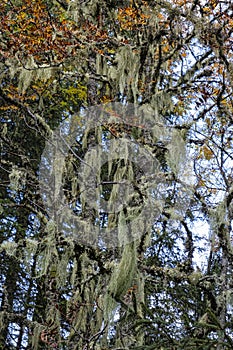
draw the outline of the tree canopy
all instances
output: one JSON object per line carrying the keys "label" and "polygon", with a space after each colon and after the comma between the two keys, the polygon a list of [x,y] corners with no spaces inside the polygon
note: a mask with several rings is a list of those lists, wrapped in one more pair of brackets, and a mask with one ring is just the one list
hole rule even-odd
{"label": "tree canopy", "polygon": [[86,0],[2,0],[0,6],[0,151],[0,349],[124,350],[233,349],[232,329],[233,255],[232,241],[233,195],[232,149],[233,143],[232,93],[233,69],[233,6],[231,1],[209,0],[108,1]]}

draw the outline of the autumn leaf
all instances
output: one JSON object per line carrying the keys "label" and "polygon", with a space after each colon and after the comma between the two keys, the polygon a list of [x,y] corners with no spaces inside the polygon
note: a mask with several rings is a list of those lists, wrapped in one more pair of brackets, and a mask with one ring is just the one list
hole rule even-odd
{"label": "autumn leaf", "polygon": [[203,145],[201,149],[201,152],[203,156],[206,160],[209,160],[213,158],[214,157],[214,153],[212,151],[207,145]]}

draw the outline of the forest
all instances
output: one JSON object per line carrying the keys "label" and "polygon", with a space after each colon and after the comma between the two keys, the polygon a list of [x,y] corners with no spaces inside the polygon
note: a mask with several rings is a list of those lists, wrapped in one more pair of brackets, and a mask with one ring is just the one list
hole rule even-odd
{"label": "forest", "polygon": [[0,350],[183,350],[222,350],[233,349],[233,141],[233,5],[231,0],[34,0],[1,0],[0,47]]}

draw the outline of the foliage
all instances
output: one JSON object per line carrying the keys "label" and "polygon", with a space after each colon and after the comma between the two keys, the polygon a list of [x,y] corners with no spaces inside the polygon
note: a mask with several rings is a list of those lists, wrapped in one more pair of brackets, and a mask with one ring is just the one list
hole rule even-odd
{"label": "foliage", "polygon": [[[233,108],[232,95],[233,64],[232,57],[233,9],[230,1],[173,0],[155,1],[107,1],[3,0],[0,5],[1,18],[0,33],[0,143],[1,147],[0,168],[0,285],[0,349],[168,349],[229,349],[233,348],[232,327],[232,212],[233,187],[232,164],[232,112]],[[116,159],[107,163],[98,175],[100,185],[97,191],[108,203],[116,199],[119,188],[118,180],[131,180],[136,194],[125,212],[107,216],[101,215],[90,204],[77,184],[78,168],[90,149],[101,145],[106,147],[110,141],[126,139],[145,148],[155,159],[166,183],[163,194],[164,206],[146,234],[132,242],[110,249],[100,245],[92,246],[81,244],[74,236],[62,234],[49,220],[49,214],[39,190],[39,168],[45,144],[60,123],[71,119],[71,115],[80,136],[70,148],[63,170],[63,189],[71,210],[87,224],[93,223],[121,230],[118,238],[124,240],[121,223],[129,222],[145,198],[140,191],[140,169],[125,156],[125,162]],[[176,136],[172,143],[174,149],[169,149],[169,144],[159,142],[160,135],[146,132],[135,120],[115,122],[110,119],[104,125],[83,131],[85,112],[89,106],[110,103],[138,105],[142,108],[156,111],[154,123],[161,123]],[[180,177],[179,166],[186,168],[190,182],[182,198],[181,184],[187,180]],[[190,164],[182,164],[185,149],[190,158]],[[146,179],[145,187],[150,185],[150,179]],[[182,210],[176,212],[177,204]],[[93,161],[100,162],[98,156]]]}

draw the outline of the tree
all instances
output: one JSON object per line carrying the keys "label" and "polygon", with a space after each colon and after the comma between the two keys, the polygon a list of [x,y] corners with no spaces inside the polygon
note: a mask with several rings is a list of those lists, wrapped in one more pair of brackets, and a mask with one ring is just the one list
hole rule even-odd
{"label": "tree", "polygon": [[[0,349],[220,349],[232,349],[232,204],[233,193],[231,164],[232,158],[232,5],[230,1],[171,0],[163,1],[57,1],[53,0],[23,1],[4,0],[1,4],[1,54],[0,109],[1,127],[0,248],[1,270]],[[65,214],[70,213],[80,221],[75,231]],[[66,154],[60,153],[57,135],[66,147]],[[148,216],[144,208],[146,202],[154,205]],[[128,202],[121,206],[120,198],[127,195]],[[61,187],[56,193],[56,180]],[[41,175],[45,185],[41,191]],[[61,205],[67,208],[62,214]]]}

